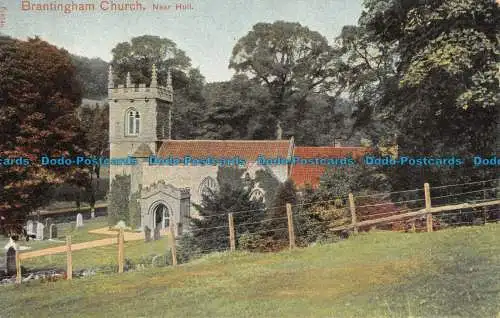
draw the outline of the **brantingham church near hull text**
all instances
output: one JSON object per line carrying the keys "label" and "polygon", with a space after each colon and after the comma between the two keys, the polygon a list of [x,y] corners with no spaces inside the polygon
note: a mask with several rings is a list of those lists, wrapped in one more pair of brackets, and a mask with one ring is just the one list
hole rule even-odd
{"label": "brantingham church near hull text", "polygon": [[[118,175],[129,175],[131,181],[130,194],[139,193],[140,219],[141,230],[146,227],[166,229],[171,222],[177,235],[189,229],[189,216],[196,216],[196,210],[191,203],[201,203],[203,193],[218,189],[217,177],[218,165],[194,165],[190,164],[160,165],[150,163],[151,157],[164,158],[208,158],[238,158],[244,161],[244,177],[253,179],[257,170],[264,169],[282,183],[291,178],[299,188],[309,184],[314,187],[318,185],[320,177],[326,166],[281,164],[275,165],[260,165],[257,161],[258,155],[268,158],[291,158],[295,156],[303,158],[339,158],[352,154],[355,158],[362,156],[367,148],[345,147],[296,147],[292,138],[288,140],[281,140],[280,136],[275,140],[171,140],[171,122],[174,98],[170,74],[168,76],[165,87],[158,85],[156,69],[153,64],[150,86],[144,84],[132,85],[129,73],[125,85],[115,85],[110,67],[108,85],[110,158],[134,157],[138,164],[126,166],[111,165],[109,170],[111,182]],[[251,197],[257,200],[264,197],[264,191],[257,182],[251,192]]]}

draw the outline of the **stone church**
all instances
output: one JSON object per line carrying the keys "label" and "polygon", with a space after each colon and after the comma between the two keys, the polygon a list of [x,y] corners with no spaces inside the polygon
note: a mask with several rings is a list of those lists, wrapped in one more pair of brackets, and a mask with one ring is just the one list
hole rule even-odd
{"label": "stone church", "polygon": [[[359,153],[361,148],[315,147],[295,147],[293,139],[283,141],[278,131],[278,140],[172,140],[171,135],[171,122],[173,103],[173,91],[170,74],[168,74],[166,87],[158,86],[156,67],[153,65],[150,85],[143,84],[133,85],[128,73],[125,85],[114,85],[112,69],[110,67],[108,85],[110,158],[124,158],[129,156],[136,158],[138,164],[127,166],[110,165],[110,181],[117,175],[129,175],[131,179],[131,193],[140,193],[141,230],[146,226],[152,229],[158,227],[165,229],[171,222],[178,235],[189,228],[188,216],[196,216],[196,211],[191,203],[200,203],[203,194],[210,189],[214,190],[218,189],[217,178],[218,167],[214,165],[151,165],[148,159],[152,156],[163,158],[173,157],[182,158],[188,156],[195,158],[237,158],[245,160],[245,178],[255,178],[255,172],[260,169],[266,169],[280,182],[284,182],[291,177],[299,186],[305,183],[319,183],[319,177],[324,170],[318,167],[298,167],[294,175],[291,165],[283,164],[271,166],[258,165],[256,161],[259,155],[269,158],[291,158],[296,150],[305,156],[312,150],[331,157],[338,157],[354,151]],[[257,182],[251,192],[252,199],[264,198],[264,192]]]}

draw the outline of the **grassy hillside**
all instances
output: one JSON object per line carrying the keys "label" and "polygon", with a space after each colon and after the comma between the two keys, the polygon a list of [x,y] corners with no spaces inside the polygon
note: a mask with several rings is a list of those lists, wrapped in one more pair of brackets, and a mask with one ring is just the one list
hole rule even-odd
{"label": "grassy hillside", "polygon": [[431,233],[408,234],[379,232],[364,234],[337,244],[318,246],[275,254],[216,254],[176,268],[166,268],[53,283],[32,283],[19,286],[1,287],[2,317],[67,317],[417,317],[498,317],[500,310],[500,225],[492,225],[462,228]]}

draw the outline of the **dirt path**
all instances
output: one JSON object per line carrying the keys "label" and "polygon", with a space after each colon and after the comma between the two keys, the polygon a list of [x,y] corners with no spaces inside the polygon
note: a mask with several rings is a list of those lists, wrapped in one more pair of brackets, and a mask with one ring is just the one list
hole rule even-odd
{"label": "dirt path", "polygon": [[[79,243],[72,244],[71,249],[72,251],[84,249],[104,246],[116,244],[118,240],[116,231],[110,231],[107,227],[88,231],[90,232],[88,233],[106,235],[111,235],[115,237],[103,239]],[[66,252],[66,245],[49,248],[19,254],[21,260],[35,257],[51,255]],[[144,233],[128,232],[124,232],[124,241],[135,241],[139,240],[144,239]],[[161,233],[163,237],[169,231],[164,230]]]}

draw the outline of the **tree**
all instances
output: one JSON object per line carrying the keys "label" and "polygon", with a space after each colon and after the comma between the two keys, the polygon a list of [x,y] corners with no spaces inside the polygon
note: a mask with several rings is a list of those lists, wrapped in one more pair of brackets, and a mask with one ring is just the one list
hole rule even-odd
{"label": "tree", "polygon": [[298,229],[297,237],[302,237],[306,244],[307,243],[329,238],[332,234],[329,229],[339,226],[344,225],[350,220],[350,213],[348,205],[348,193],[365,194],[387,192],[391,190],[389,181],[387,177],[373,168],[363,165],[355,165],[353,166],[341,166],[327,169],[320,178],[320,184],[318,189],[314,190],[310,188],[306,189],[301,203],[303,207],[297,219]]}
{"label": "tree", "polygon": [[120,221],[126,222],[130,220],[129,205],[129,197],[131,184],[131,180],[130,176],[126,175],[116,175],[114,180],[112,181],[110,191],[108,211],[108,226],[116,225]]}
{"label": "tree", "polygon": [[277,21],[273,23],[257,23],[249,33],[238,41],[233,50],[229,66],[238,72],[254,77],[267,87],[273,102],[270,115],[279,120],[286,110],[292,107],[295,108],[294,114],[295,118],[302,118],[306,110],[304,102],[307,96],[312,92],[333,92],[339,95],[343,87],[343,81],[337,68],[343,66],[338,59],[338,52],[331,47],[324,36],[297,23]]}
{"label": "tree", "polygon": [[355,118],[352,134],[357,134],[376,143],[388,136],[398,131],[389,108],[385,104],[384,96],[388,96],[391,90],[396,89],[398,85],[397,72],[395,65],[398,57],[394,44],[372,41],[371,36],[364,25],[354,26],[348,25],[343,27],[341,33],[336,39],[346,65],[342,71],[348,90],[350,102],[355,105],[356,111],[352,114]]}
{"label": "tree", "polygon": [[190,58],[186,56],[185,52],[177,48],[177,46],[172,40],[149,35],[140,36],[132,38],[130,42],[122,42],[117,44],[112,50],[113,57],[112,64],[114,70],[114,74],[120,79],[124,80],[129,71],[134,82],[143,83],[150,83],[151,79],[151,66],[155,63],[157,70],[159,84],[166,85],[167,73],[169,69],[175,70],[172,74],[174,79],[172,84],[177,84],[183,80],[185,81],[187,77],[184,72],[188,71],[191,65]]}
{"label": "tree", "polygon": [[267,236],[272,238],[275,240],[285,240],[288,236],[288,232],[283,230],[288,227],[286,204],[296,205],[297,201],[295,183],[290,179],[284,183],[280,184],[273,199],[273,202],[266,212],[266,219],[273,220],[263,223],[263,227],[267,232],[262,236]]}
{"label": "tree", "polygon": [[108,63],[99,58],[93,58],[91,59],[75,55],[71,55],[72,62],[76,69],[77,78],[82,87],[82,95],[84,98],[95,99],[101,99],[107,96],[107,85]]}
{"label": "tree", "polygon": [[[92,107],[84,105],[80,110],[80,122],[81,128],[84,132],[85,149],[88,155],[94,157],[103,157],[105,153],[109,150],[109,138],[108,134],[109,128],[109,104],[106,104],[103,108],[97,107],[99,106]],[[87,199],[92,210],[95,206],[97,192],[100,187],[101,178],[100,173],[101,169],[101,165],[96,165],[88,168],[88,182],[83,186],[88,194],[86,200]]]}
{"label": "tree", "polygon": [[82,134],[79,129],[75,110],[81,101],[81,94],[75,71],[68,53],[38,38],[22,41],[0,36],[0,81],[0,158],[23,158],[29,160],[29,165],[4,165],[0,171],[0,213],[5,225],[1,230],[5,233],[20,233],[26,217],[34,209],[47,203],[47,191],[52,185],[78,180],[79,169],[73,166],[43,166],[39,159],[43,154],[50,157],[67,156],[74,156],[84,153],[81,146]]}
{"label": "tree", "polygon": [[[401,0],[389,2],[378,0],[366,1],[366,10],[358,21],[372,44],[394,47],[396,75],[391,86],[384,90],[382,97],[383,112],[389,114],[400,134],[399,142],[401,154],[417,156],[447,156],[468,157],[476,155],[488,156],[495,152],[496,124],[498,113],[499,84],[496,76],[499,62],[498,43],[499,7],[490,0],[472,1],[445,0],[435,1],[411,1]],[[396,184],[410,181],[411,187],[419,187],[425,182],[440,184],[455,182],[465,182],[476,179],[489,179],[496,176],[495,169],[475,169],[468,163],[461,167],[450,169],[439,167],[425,167],[419,170],[405,169],[393,178]]]}
{"label": "tree", "polygon": [[193,237],[197,248],[203,251],[214,251],[229,248],[228,229],[228,213],[234,212],[234,218],[236,235],[247,232],[256,232],[259,228],[259,221],[264,217],[264,204],[250,199],[250,189],[245,187],[241,177],[244,170],[227,166],[226,168],[219,168],[217,179],[219,183],[219,189],[203,196],[202,203],[194,206],[198,210],[200,218],[192,218],[191,222]]}

